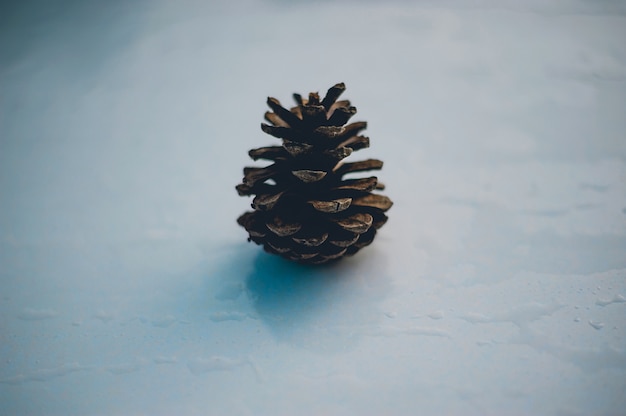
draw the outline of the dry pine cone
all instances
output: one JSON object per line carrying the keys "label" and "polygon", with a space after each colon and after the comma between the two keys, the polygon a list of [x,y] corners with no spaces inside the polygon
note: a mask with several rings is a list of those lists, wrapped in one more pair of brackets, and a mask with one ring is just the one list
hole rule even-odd
{"label": "dry pine cone", "polygon": [[317,93],[310,93],[308,100],[294,93],[297,106],[287,110],[274,98],[268,98],[267,103],[273,112],[266,112],[265,118],[270,124],[260,124],[264,132],[282,140],[282,146],[270,146],[251,150],[248,155],[255,160],[262,159],[274,162],[266,167],[246,167],[242,184],[235,187],[240,195],[256,195],[252,203],[253,211],[245,213],[238,218],[238,223],[248,231],[250,241],[263,245],[266,251],[298,262],[320,264],[353,254],[373,241],[376,232],[387,220],[385,213],[393,204],[388,197],[371,192],[385,187],[374,177],[343,179],[345,174],[381,169],[384,162],[374,159],[350,163],[341,162],[353,152],[369,146],[369,138],[358,134],[366,128],[366,122],[345,123],[357,112],[348,100],[336,101],[345,89],[345,84],[341,83],[330,88],[322,101]]}

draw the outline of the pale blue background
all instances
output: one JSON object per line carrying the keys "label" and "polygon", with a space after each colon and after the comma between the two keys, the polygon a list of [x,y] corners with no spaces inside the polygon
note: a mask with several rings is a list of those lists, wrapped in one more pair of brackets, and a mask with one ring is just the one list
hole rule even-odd
{"label": "pale blue background", "polygon": [[[617,415],[626,407],[626,186],[626,5],[617,1],[444,1],[340,2],[69,1],[3,3],[0,12],[0,413],[4,415],[250,414]],[[264,254],[234,221],[251,202],[235,193],[250,148],[277,143],[259,130],[268,94],[287,104],[293,92],[323,91],[340,80],[348,85],[346,95],[359,110],[355,120],[368,120],[371,146],[350,159],[380,158],[386,162],[380,176],[395,204],[374,245],[334,267],[304,268]]]}

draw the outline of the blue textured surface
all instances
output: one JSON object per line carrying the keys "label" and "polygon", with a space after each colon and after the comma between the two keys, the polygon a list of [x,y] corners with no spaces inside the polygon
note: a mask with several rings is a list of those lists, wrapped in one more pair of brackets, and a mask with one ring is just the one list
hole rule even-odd
{"label": "blue textured surface", "polygon": [[[0,7],[0,415],[165,414],[309,414],[618,415],[626,409],[626,117],[626,7],[621,3],[565,0],[549,2],[313,2],[249,1],[231,5],[190,0],[175,2],[20,2]],[[395,204],[373,246],[338,264],[319,268],[301,267],[263,253],[234,221],[250,202],[235,193],[250,148],[276,143],[259,129],[268,94],[288,104],[292,92],[323,91],[340,80],[347,84],[345,96],[360,110],[354,120],[368,120],[372,148],[358,152],[350,159],[381,158],[386,164],[379,176]]]}

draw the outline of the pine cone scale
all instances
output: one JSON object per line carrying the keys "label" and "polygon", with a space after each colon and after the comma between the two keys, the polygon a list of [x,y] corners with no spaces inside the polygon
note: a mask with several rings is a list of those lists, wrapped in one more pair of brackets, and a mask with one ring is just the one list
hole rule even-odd
{"label": "pine cone scale", "polygon": [[333,111],[328,120],[328,124],[332,126],[338,126],[346,124],[353,115],[356,114],[356,107],[343,108],[345,107],[338,107]]}
{"label": "pine cone scale", "polygon": [[259,194],[253,199],[252,206],[255,209],[264,211],[268,211],[273,209],[279,201],[281,197],[285,194],[285,190],[276,194]]}
{"label": "pine cone scale", "polygon": [[352,202],[352,198],[342,198],[337,200],[325,201],[307,201],[312,205],[315,210],[326,213],[335,213],[343,211],[349,208]]}
{"label": "pine cone scale", "polygon": [[310,247],[316,247],[322,244],[328,239],[329,235],[328,233],[324,233],[319,236],[297,237],[292,237],[292,240],[298,244]]}
{"label": "pine cone scale", "polygon": [[299,128],[302,124],[302,120],[290,111],[281,106],[279,101],[272,97],[268,97],[267,102],[268,106],[272,109],[275,115],[291,128]]}
{"label": "pine cone scale", "polygon": [[336,174],[341,176],[348,173],[355,172],[374,170],[378,170],[382,169],[383,163],[382,161],[375,159],[368,159],[368,160],[357,162],[339,164],[334,170]]}
{"label": "pine cone scale", "polygon": [[295,170],[291,171],[292,175],[299,179],[301,181],[305,183],[310,183],[320,181],[329,173],[324,171],[310,170]]}
{"label": "pine cone scale", "polygon": [[244,168],[244,176],[243,183],[246,185],[253,186],[259,182],[263,182],[275,176],[278,171],[275,164],[273,164],[265,168],[261,168],[249,167]]}
{"label": "pine cone scale", "polygon": [[270,146],[261,148],[253,149],[248,152],[249,156],[255,161],[261,159],[273,161],[282,160],[286,160],[289,156],[289,155],[285,148],[281,146]]}
{"label": "pine cone scale", "polygon": [[304,143],[300,143],[284,140],[283,147],[292,157],[295,157],[309,153],[314,146]]}
{"label": "pine cone scale", "polygon": [[370,192],[375,189],[378,182],[378,177],[368,177],[370,178],[353,179],[345,180],[339,185],[330,189],[336,192],[339,191],[343,192],[348,191]]}
{"label": "pine cone scale", "polygon": [[340,146],[352,148],[353,151],[362,150],[360,149],[368,148],[370,143],[369,142],[369,138],[365,136],[353,136],[338,145]]}
{"label": "pine cone scale", "polygon": [[336,162],[340,161],[349,156],[353,153],[353,149],[349,147],[340,147],[338,148],[324,151],[324,155],[328,156],[328,158],[335,162]]}
{"label": "pine cone scale", "polygon": [[308,105],[301,107],[302,121],[303,127],[308,128],[318,126],[326,121],[326,111],[324,107],[320,105]]}
{"label": "pine cone scale", "polygon": [[353,237],[349,239],[345,240],[330,240],[330,243],[339,247],[346,248],[353,245],[359,238],[360,236],[359,234],[353,233]]}
{"label": "pine cone scale", "polygon": [[271,232],[280,237],[290,236],[298,232],[302,227],[302,225],[297,223],[287,223],[282,221],[279,217],[276,217],[271,221],[266,222],[265,225]]}
{"label": "pine cone scale", "polygon": [[387,196],[370,194],[359,198],[352,199],[352,205],[356,206],[369,207],[378,209],[382,211],[386,211],[391,208],[392,202]]}
{"label": "pine cone scale", "polygon": [[339,83],[328,89],[325,97],[322,101],[322,105],[328,112],[332,106],[345,90],[346,88],[344,83]]}
{"label": "pine cone scale", "polygon": [[373,222],[373,218],[370,214],[364,213],[358,213],[346,218],[336,219],[330,219],[346,231],[350,231],[358,234],[362,234],[369,230]]}

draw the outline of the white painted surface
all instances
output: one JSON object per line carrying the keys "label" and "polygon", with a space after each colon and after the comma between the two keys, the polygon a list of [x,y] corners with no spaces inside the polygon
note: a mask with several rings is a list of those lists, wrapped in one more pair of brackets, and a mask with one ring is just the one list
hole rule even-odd
{"label": "white painted surface", "polygon": [[[200,2],[53,2],[0,7],[0,413],[4,415],[164,414],[308,414],[619,415],[626,409],[626,69],[626,7],[620,2],[563,1],[491,2],[247,2],[234,5]],[[380,176],[395,204],[373,246],[333,267],[303,268],[262,253],[234,222],[250,201],[235,195],[248,149],[274,143],[259,128],[268,94],[288,103],[292,92],[324,91],[339,80],[347,83],[346,96],[359,108],[356,120],[368,120],[372,146],[350,158],[380,157],[386,164]]]}

